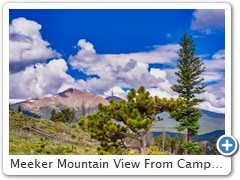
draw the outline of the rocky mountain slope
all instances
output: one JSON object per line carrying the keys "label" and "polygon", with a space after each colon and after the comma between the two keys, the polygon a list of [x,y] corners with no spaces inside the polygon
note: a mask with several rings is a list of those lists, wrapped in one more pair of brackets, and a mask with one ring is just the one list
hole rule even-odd
{"label": "rocky mountain slope", "polygon": [[105,105],[109,104],[108,100],[107,100],[102,97],[88,92],[84,90],[80,90],[71,88],[63,92],[53,95],[53,96],[34,99],[28,100],[14,104],[10,105],[12,109],[17,110],[18,106],[20,105],[23,112],[27,114],[35,114],[43,118],[48,119],[50,118],[51,113],[52,109],[56,109],[56,111],[59,111],[64,108],[73,108],[76,112],[76,117],[77,117],[84,114],[83,110],[87,114],[95,112],[97,109],[98,104],[101,103]]}

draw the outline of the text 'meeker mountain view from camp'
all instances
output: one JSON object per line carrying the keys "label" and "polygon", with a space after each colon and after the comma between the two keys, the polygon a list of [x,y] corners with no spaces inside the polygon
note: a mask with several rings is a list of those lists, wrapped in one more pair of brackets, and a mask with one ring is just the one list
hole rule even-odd
{"label": "text 'meeker mountain view from camp'", "polygon": [[215,155],[219,154],[216,145],[217,139],[225,133],[225,11],[220,9],[128,9],[71,9],[65,10],[61,9],[11,9],[9,13],[9,95],[9,154],[14,155]]}

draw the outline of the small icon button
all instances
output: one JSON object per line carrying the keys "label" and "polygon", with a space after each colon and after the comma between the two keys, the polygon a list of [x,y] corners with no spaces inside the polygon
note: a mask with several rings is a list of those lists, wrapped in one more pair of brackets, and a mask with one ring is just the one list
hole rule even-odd
{"label": "small icon button", "polygon": [[225,136],[222,136],[218,139],[217,144],[217,148],[218,150],[222,155],[229,156],[233,155],[236,151],[238,147],[238,143],[236,139],[232,136],[228,136],[224,135]]}

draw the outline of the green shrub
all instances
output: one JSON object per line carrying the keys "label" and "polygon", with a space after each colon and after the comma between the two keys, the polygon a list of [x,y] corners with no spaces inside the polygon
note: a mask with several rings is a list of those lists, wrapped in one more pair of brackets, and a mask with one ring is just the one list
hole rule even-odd
{"label": "green shrub", "polygon": [[73,134],[71,136],[73,139],[77,137],[75,136],[77,135]]}
{"label": "green shrub", "polygon": [[72,128],[76,128],[77,126],[78,125],[74,124],[73,123]]}

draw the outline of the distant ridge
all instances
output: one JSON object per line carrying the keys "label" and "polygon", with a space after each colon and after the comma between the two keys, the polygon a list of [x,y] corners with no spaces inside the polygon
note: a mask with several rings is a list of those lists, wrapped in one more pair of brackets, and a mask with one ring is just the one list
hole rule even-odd
{"label": "distant ridge", "polygon": [[[202,114],[202,116],[199,120],[200,125],[199,134],[204,134],[218,130],[224,130],[225,128],[225,114],[217,113],[205,110],[201,110]],[[165,112],[158,114],[158,116],[164,119],[161,121],[156,122],[154,126],[151,129],[152,132],[160,132],[165,131],[177,133],[179,132],[174,128],[180,124],[176,121],[170,118],[170,117],[169,113]]]}
{"label": "distant ridge", "polygon": [[[214,138],[218,138],[226,133],[225,132],[224,130],[218,130],[204,134],[198,135],[193,136],[192,138],[195,140],[205,139]],[[169,132],[165,132],[166,136],[168,136],[168,135],[173,138],[173,137],[177,136],[179,137],[184,133]],[[151,132],[152,136],[155,137],[160,135],[164,133],[162,132]]]}
{"label": "distant ridge", "polygon": [[217,140],[220,136],[225,135],[225,130],[218,130],[204,134],[193,136],[193,139],[198,139],[198,140],[202,139],[217,138]]}
{"label": "distant ridge", "polygon": [[213,112],[206,110],[201,109],[202,114],[204,114],[208,116],[208,117],[215,118],[225,118],[225,114]]}

